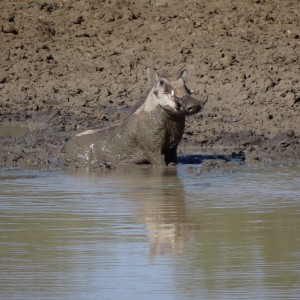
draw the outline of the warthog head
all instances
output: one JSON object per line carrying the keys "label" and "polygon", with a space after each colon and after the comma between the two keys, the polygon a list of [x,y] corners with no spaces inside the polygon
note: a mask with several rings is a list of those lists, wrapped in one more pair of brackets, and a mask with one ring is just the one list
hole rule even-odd
{"label": "warthog head", "polygon": [[190,115],[195,114],[201,110],[206,102],[206,101],[197,99],[192,96],[192,92],[186,85],[186,70],[180,71],[176,76],[170,77],[161,76],[152,70],[148,69],[148,73],[149,79],[151,75],[149,72],[152,72],[152,76],[154,73],[154,78],[155,82],[153,87],[148,97],[151,97],[146,101],[149,105],[146,104],[145,110],[152,110],[156,104],[171,114],[181,114]]}

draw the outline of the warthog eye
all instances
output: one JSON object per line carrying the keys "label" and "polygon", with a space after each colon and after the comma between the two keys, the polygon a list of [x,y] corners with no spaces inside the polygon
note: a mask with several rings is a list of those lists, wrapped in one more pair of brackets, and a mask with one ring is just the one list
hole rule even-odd
{"label": "warthog eye", "polygon": [[163,87],[163,92],[164,94],[168,94],[172,96],[174,95],[174,91],[173,89],[169,84],[165,83]]}
{"label": "warthog eye", "polygon": [[[171,95],[173,98],[174,94],[174,91],[170,84],[169,85],[168,81],[163,78],[161,78],[160,80],[159,78],[158,85],[159,83],[159,88],[163,94],[167,95]],[[156,95],[158,94],[156,93],[155,93]]]}

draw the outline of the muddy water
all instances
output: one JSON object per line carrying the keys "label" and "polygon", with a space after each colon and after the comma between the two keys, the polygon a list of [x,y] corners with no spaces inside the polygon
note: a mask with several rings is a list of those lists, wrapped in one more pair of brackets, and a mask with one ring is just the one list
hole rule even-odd
{"label": "muddy water", "polygon": [[69,174],[63,171],[38,172],[15,169],[0,171],[0,299],[256,299],[299,299],[300,291],[300,167],[280,167],[229,169],[212,172],[202,176],[185,173],[186,166],[181,165],[174,169],[117,174],[94,175],[78,174]]}

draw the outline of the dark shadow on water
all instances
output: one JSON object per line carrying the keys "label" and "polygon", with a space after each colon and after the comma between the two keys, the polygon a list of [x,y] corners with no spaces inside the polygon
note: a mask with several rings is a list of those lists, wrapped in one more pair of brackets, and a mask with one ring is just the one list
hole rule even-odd
{"label": "dark shadow on water", "polygon": [[200,164],[205,160],[223,160],[227,162],[244,162],[245,160],[245,155],[243,151],[242,151],[238,153],[233,152],[231,155],[215,154],[205,154],[201,155],[199,154],[192,155],[194,154],[183,155],[178,157],[178,163],[181,164]]}

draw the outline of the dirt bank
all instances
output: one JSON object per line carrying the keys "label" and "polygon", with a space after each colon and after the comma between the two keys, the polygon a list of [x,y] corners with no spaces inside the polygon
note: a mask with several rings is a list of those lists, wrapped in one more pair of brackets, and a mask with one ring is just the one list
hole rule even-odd
{"label": "dirt bank", "polygon": [[0,4],[0,124],[30,124],[31,129],[19,138],[0,134],[0,165],[23,164],[46,165],[54,162],[66,138],[87,128],[106,126],[123,117],[146,89],[146,67],[150,66],[158,69],[176,70],[183,67],[189,70],[189,83],[198,97],[209,99],[201,113],[188,119],[184,141],[198,144],[201,148],[224,152],[244,150],[248,159],[278,158],[285,160],[300,160],[300,17],[298,0],[253,0],[237,1],[225,0],[201,1],[151,0],[147,1],[107,0],[58,1],[54,0],[2,0]]}

